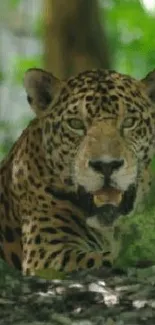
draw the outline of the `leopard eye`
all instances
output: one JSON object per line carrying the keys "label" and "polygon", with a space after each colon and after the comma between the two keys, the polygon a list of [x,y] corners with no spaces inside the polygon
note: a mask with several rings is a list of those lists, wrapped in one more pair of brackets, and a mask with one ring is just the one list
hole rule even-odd
{"label": "leopard eye", "polygon": [[125,121],[124,119],[122,127],[125,128],[134,128],[136,124],[137,120],[136,119],[132,117],[127,117],[129,118],[125,118]]}
{"label": "leopard eye", "polygon": [[85,127],[83,121],[79,119],[73,118],[71,119],[70,119],[66,122],[68,122],[68,125],[73,131],[82,136],[83,134],[84,136],[85,131]]}

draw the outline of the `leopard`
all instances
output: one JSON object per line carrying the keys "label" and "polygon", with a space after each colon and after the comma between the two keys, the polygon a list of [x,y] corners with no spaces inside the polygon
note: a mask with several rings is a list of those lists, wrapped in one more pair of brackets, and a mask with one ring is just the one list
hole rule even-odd
{"label": "leopard", "polygon": [[150,190],[151,182],[150,165],[154,155],[155,129],[155,69],[140,80],[113,70],[99,69],[86,70],[66,79],[60,80],[50,72],[35,67],[25,71],[24,82],[28,104],[31,108],[35,116],[19,137],[6,157],[1,161],[0,174],[0,257],[12,267],[18,269],[26,275],[35,275],[38,270],[51,269],[64,272],[70,272],[92,268],[96,269],[102,266],[114,265],[121,250],[119,221],[130,217],[143,206],[144,199]]}

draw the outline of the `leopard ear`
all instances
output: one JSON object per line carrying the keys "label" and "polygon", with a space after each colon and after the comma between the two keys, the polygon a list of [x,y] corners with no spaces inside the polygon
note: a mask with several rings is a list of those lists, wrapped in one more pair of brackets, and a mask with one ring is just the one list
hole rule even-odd
{"label": "leopard ear", "polygon": [[145,88],[147,92],[148,95],[153,102],[155,102],[155,70],[152,71],[148,74],[147,75],[144,79],[141,80],[145,86]]}
{"label": "leopard ear", "polygon": [[53,102],[57,95],[59,91],[61,83],[57,78],[52,75],[52,74],[40,69],[34,68],[33,69],[29,69],[25,74],[24,80],[24,84],[27,94],[27,99],[34,112],[35,112],[37,116],[42,116],[43,114],[48,112],[49,105]]}

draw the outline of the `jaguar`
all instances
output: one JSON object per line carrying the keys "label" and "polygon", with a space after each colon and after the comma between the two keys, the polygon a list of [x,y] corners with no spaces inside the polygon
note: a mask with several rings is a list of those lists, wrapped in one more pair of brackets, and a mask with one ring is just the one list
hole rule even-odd
{"label": "jaguar", "polygon": [[118,224],[120,219],[132,217],[133,213],[142,207],[144,198],[149,191],[151,182],[150,163],[154,155],[155,123],[155,71],[150,72],[144,79],[138,80],[126,75],[110,70],[95,69],[82,72],[66,80],[60,80],[48,72],[37,68],[32,68],[25,73],[24,84],[26,90],[28,103],[35,114],[34,118],[20,136],[7,156],[1,163],[0,172],[0,257],[12,266],[21,270],[25,274],[35,274],[36,270],[49,268],[67,272],[90,268],[98,268],[103,265],[113,264],[120,251],[120,233]]}

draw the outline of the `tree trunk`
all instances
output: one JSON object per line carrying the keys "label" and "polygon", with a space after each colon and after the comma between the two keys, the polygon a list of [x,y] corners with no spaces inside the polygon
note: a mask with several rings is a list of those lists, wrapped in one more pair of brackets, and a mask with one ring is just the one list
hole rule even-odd
{"label": "tree trunk", "polygon": [[107,44],[105,34],[100,24],[98,8],[98,2],[94,0],[44,0],[45,41],[45,68],[50,71],[58,77],[63,78],[73,75],[87,69],[96,68],[109,68],[109,57],[107,51]]}

